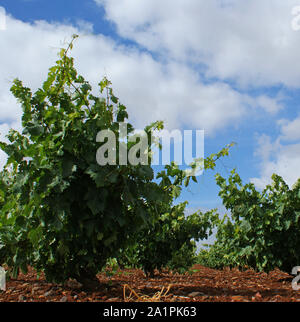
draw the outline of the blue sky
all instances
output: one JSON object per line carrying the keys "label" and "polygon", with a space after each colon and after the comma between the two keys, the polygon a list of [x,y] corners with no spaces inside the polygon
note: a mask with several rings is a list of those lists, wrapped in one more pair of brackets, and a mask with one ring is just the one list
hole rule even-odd
{"label": "blue sky", "polygon": [[[19,77],[29,87],[36,89],[45,78],[49,67],[54,64],[58,49],[76,33],[80,35],[73,52],[78,70],[94,85],[105,75],[112,81],[116,94],[127,107],[133,123],[140,128],[155,120],[164,120],[168,129],[192,130],[205,129],[205,155],[216,152],[233,141],[238,144],[231,150],[230,155],[219,162],[215,171],[209,171],[198,178],[199,183],[191,186],[183,191],[180,201],[187,200],[191,210],[217,208],[224,212],[214,179],[216,171],[227,177],[234,167],[245,182],[252,181],[260,189],[270,182],[271,175],[275,172],[282,176],[290,186],[299,178],[300,150],[300,72],[299,68],[300,32],[293,29],[291,23],[297,16],[290,13],[300,2],[292,0],[255,0],[251,1],[233,0],[142,0],[60,0],[1,0],[0,5],[6,10],[6,30],[0,30],[1,59],[0,64],[0,131],[2,140],[10,127],[20,129],[20,107],[9,92],[12,78]],[[0,167],[6,162],[3,152],[0,156]]]}

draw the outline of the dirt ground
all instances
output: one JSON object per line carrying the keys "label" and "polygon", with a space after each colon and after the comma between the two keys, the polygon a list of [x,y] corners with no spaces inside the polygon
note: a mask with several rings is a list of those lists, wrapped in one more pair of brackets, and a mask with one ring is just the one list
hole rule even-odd
{"label": "dirt ground", "polygon": [[29,268],[28,275],[20,274],[17,279],[8,280],[6,284],[6,291],[0,291],[0,302],[300,302],[300,291],[293,290],[292,285],[293,276],[275,269],[270,274],[253,272],[253,270],[241,271],[234,269],[217,270],[195,265],[192,272],[183,275],[164,272],[157,275],[153,278],[146,278],[142,271],[130,269],[119,270],[114,276],[108,276],[104,273],[98,274],[99,284],[95,289],[87,289],[75,281],[71,280],[63,285],[48,283],[42,274],[38,280],[34,270]]}

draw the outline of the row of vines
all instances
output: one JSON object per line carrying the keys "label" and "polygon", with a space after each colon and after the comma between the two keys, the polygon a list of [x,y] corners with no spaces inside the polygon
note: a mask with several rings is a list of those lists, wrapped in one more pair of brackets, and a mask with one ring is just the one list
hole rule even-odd
{"label": "row of vines", "polygon": [[[179,197],[183,187],[189,185],[190,179],[196,182],[196,177],[190,177],[175,164],[171,163],[155,176],[151,165],[119,165],[118,160],[115,165],[98,166],[95,155],[100,144],[94,139],[100,130],[109,129],[118,137],[119,123],[124,122],[129,118],[125,107],[114,94],[109,81],[105,77],[98,85],[98,97],[93,93],[91,85],[75,70],[73,58],[68,55],[77,36],[74,36],[68,47],[61,50],[55,65],[49,69],[48,77],[41,87],[34,93],[16,78],[10,90],[21,104],[23,111],[22,121],[23,133],[11,129],[8,136],[9,143],[0,142],[0,147],[8,156],[7,162],[0,175],[0,265],[7,265],[12,276],[17,276],[21,269],[25,274],[29,265],[39,272],[44,272],[47,280],[61,283],[71,277],[84,283],[91,280],[114,259],[118,265],[142,268],[147,275],[153,275],[154,271],[166,268],[175,271],[184,272],[197,262],[207,266],[220,268],[226,266],[252,267],[259,270],[269,270],[276,267],[289,271],[299,263],[299,250],[300,180],[291,190],[279,176],[273,175],[273,183],[262,192],[258,192],[252,184],[243,185],[239,176],[233,171],[228,181],[217,174],[216,179],[224,205],[232,214],[221,219],[214,209],[205,213],[198,211],[187,217],[185,213],[187,202],[176,204],[175,200]],[[217,160],[229,154],[230,144],[220,151],[205,158],[204,170],[215,169]],[[215,244],[196,255],[196,242],[205,239],[212,234],[213,229],[217,229]],[[150,138],[152,131],[163,129],[163,123],[158,121],[145,127],[145,131]],[[128,138],[134,131],[134,127],[128,122]],[[199,162],[195,160],[191,167],[199,167]],[[132,140],[127,140],[128,149],[133,145]],[[152,146],[149,142],[148,151],[150,159]]]}

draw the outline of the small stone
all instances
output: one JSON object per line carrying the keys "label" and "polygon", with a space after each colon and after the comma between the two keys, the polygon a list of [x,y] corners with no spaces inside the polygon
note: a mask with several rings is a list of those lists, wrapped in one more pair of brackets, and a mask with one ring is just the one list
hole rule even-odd
{"label": "small stone", "polygon": [[65,282],[65,286],[66,286],[72,289],[78,289],[82,288],[83,285],[76,280],[74,279],[69,279],[69,280]]}
{"label": "small stone", "polygon": [[54,290],[51,289],[43,294],[45,295],[43,296],[47,297],[53,295],[55,293]]}
{"label": "small stone", "polygon": [[40,288],[38,287],[33,287],[32,290],[32,295],[36,293]]}
{"label": "small stone", "polygon": [[263,297],[261,295],[258,291],[255,295],[255,298],[260,299]]}
{"label": "small stone", "polygon": [[237,296],[233,296],[231,297],[233,302],[239,302],[244,300],[244,297],[243,296],[235,295]]}
{"label": "small stone", "polygon": [[204,296],[206,294],[199,292],[193,292],[187,295],[190,297]]}
{"label": "small stone", "polygon": [[18,300],[21,302],[26,300],[26,297],[23,295],[19,295]]}
{"label": "small stone", "polygon": [[106,301],[108,302],[118,302],[121,300],[118,298],[111,298]]}
{"label": "small stone", "polygon": [[67,296],[63,296],[60,300],[60,302],[67,302],[68,300]]}

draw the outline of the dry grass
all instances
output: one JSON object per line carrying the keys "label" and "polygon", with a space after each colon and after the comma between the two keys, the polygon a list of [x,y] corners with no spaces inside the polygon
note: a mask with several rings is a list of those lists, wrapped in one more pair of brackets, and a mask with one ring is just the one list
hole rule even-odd
{"label": "dry grass", "polygon": [[[167,288],[163,287],[162,287],[161,291],[155,293],[152,297],[145,295],[140,295],[133,290],[127,283],[123,287],[123,297],[125,302],[161,302],[165,301],[168,296],[167,295],[172,285],[170,284]],[[126,292],[127,288],[130,292],[130,293],[127,297]]]}

